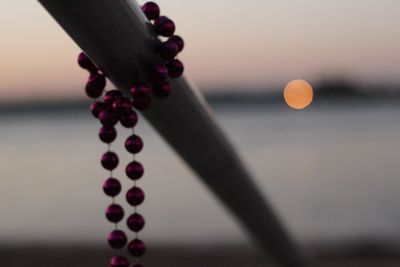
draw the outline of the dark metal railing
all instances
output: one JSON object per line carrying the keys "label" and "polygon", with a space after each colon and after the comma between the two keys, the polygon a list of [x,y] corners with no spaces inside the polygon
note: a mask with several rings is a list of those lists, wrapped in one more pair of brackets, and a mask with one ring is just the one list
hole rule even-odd
{"label": "dark metal railing", "polygon": [[[144,116],[198,175],[222,202],[239,220],[242,225],[251,235],[276,261],[280,266],[305,266],[297,249],[288,236],[283,226],[255,185],[250,175],[230,143],[213,118],[211,110],[202,96],[193,84],[185,77],[171,81],[174,89],[172,95],[167,100],[155,101],[149,111],[144,112]],[[90,57],[120,90],[127,91],[133,77],[141,74],[140,69],[146,67],[146,63],[158,61],[154,47],[156,38],[148,22],[136,1],[132,0],[38,0],[70,36]]]}

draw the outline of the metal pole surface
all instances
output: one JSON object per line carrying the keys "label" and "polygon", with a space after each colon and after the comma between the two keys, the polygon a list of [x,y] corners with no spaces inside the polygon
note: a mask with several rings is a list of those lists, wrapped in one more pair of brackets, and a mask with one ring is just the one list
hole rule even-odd
{"label": "metal pole surface", "polygon": [[[213,118],[210,108],[195,86],[189,82],[187,78],[183,77],[171,81],[173,88],[173,93],[168,99],[160,101],[155,100],[149,110],[142,114],[182,158],[198,175],[209,188],[238,219],[241,224],[251,235],[275,260],[279,266],[304,266],[301,256],[266,200],[254,184],[250,174],[243,164],[235,150]],[[143,81],[147,79],[142,70],[152,63],[160,61],[155,52],[156,37],[149,22],[135,0],[38,0],[69,35],[89,56],[120,90],[127,92],[134,78],[140,77]]]}

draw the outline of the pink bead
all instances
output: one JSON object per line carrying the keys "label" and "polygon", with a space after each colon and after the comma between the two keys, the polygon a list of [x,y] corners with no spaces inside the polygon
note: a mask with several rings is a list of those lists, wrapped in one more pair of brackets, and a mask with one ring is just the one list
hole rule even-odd
{"label": "pink bead", "polygon": [[166,64],[168,71],[168,73],[171,78],[176,78],[181,77],[184,71],[184,67],[183,63],[179,60],[176,59],[171,61]]}
{"label": "pink bead", "polygon": [[131,241],[128,246],[128,250],[132,256],[137,257],[141,257],[145,254],[146,250],[146,246],[145,246],[144,242],[139,239],[134,239],[136,240]]}
{"label": "pink bead", "polygon": [[171,84],[169,82],[165,81],[163,82],[159,82],[154,84],[153,87],[153,91],[154,95],[158,98],[163,99],[169,96],[171,92],[172,88]]}
{"label": "pink bead", "polygon": [[100,113],[99,118],[102,125],[106,126],[111,127],[116,125],[118,121],[118,119],[111,110],[105,110]]}
{"label": "pink bead", "polygon": [[138,122],[138,116],[136,112],[134,110],[130,115],[121,117],[120,118],[121,125],[122,125],[127,128],[132,128],[136,126]]}
{"label": "pink bead", "polygon": [[142,164],[136,161],[132,161],[134,162],[129,163],[126,168],[126,174],[130,179],[134,180],[138,180],[143,177],[144,173],[144,169]]}
{"label": "pink bead", "polygon": [[167,40],[167,41],[160,44],[158,48],[158,52],[161,58],[165,60],[172,60],[177,56],[178,52],[178,47],[176,43],[170,40]]}
{"label": "pink bead", "polygon": [[160,9],[158,5],[156,3],[152,2],[147,2],[142,6],[142,10],[146,16],[149,20],[153,20],[157,19],[160,15]]}
{"label": "pink bead", "polygon": [[178,49],[178,53],[182,51],[183,51],[185,45],[184,41],[180,36],[176,35],[173,36],[168,39],[173,42],[177,45]]}
{"label": "pink bead", "polygon": [[78,57],[78,63],[80,67],[88,71],[93,74],[94,72],[95,74],[98,70],[94,63],[93,63],[85,53],[81,52]]}
{"label": "pink bead", "polygon": [[130,100],[124,97],[121,98],[116,100],[115,100],[112,105],[114,113],[121,117],[123,116],[127,116],[132,113],[132,105]]}
{"label": "pink bead", "polygon": [[129,267],[130,264],[128,260],[124,257],[120,256],[117,256],[112,258],[110,263],[111,265],[111,267]]}
{"label": "pink bead", "polygon": [[157,65],[153,65],[151,69],[151,74],[153,81],[158,82],[166,80],[168,76],[168,70],[166,66],[162,64],[155,64]]}
{"label": "pink bead", "polygon": [[121,99],[123,96],[123,94],[118,90],[111,90],[107,92],[106,93],[103,99],[104,103],[106,103],[108,105],[112,106],[115,100]]}
{"label": "pink bead", "polygon": [[104,126],[100,129],[99,133],[99,137],[101,141],[108,144],[112,143],[116,139],[117,135],[117,132],[115,128],[111,126]]}
{"label": "pink bead", "polygon": [[99,118],[100,113],[105,110],[107,106],[102,102],[97,102],[99,101],[95,102],[90,106],[90,111],[91,109],[92,114],[95,118]]}
{"label": "pink bead", "polygon": [[103,190],[106,195],[112,197],[116,197],[120,193],[122,188],[121,183],[116,179],[111,177],[107,179],[103,185]]}
{"label": "pink bead", "polygon": [[104,153],[101,159],[101,163],[104,168],[111,171],[115,169],[118,165],[119,163],[119,159],[116,153],[110,151],[105,153]]}
{"label": "pink bead", "polygon": [[130,230],[134,232],[139,232],[144,229],[145,224],[145,220],[143,216],[137,213],[133,214],[127,219],[127,225]]}
{"label": "pink bead", "polygon": [[145,197],[143,190],[138,187],[133,187],[127,192],[126,197],[127,202],[132,206],[137,206],[141,205],[144,201]]}
{"label": "pink bead", "polygon": [[106,217],[110,222],[117,223],[119,222],[123,219],[124,215],[124,211],[122,207],[120,205],[116,204],[111,204],[106,210]]}
{"label": "pink bead", "polygon": [[91,98],[99,98],[102,94],[106,85],[106,80],[104,75],[98,73],[94,73],[90,75],[85,88],[86,94]]}
{"label": "pink bead", "polygon": [[161,16],[155,20],[154,25],[155,30],[158,35],[166,37],[169,37],[173,35],[175,31],[175,25],[173,21],[167,17],[163,16]]}
{"label": "pink bead", "polygon": [[139,136],[135,135],[132,135],[127,139],[125,143],[125,147],[127,151],[133,154],[137,154],[138,153],[143,149],[143,145],[144,145],[142,140]]}
{"label": "pink bead", "polygon": [[119,230],[114,230],[109,234],[107,239],[110,246],[115,249],[120,249],[124,247],[127,243],[127,237],[125,233],[123,231]]}

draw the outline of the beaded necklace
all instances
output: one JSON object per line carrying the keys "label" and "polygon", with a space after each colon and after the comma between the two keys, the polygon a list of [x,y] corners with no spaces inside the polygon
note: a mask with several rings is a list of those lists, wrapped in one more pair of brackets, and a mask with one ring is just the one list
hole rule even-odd
{"label": "beaded necklace", "polygon": [[[168,77],[177,78],[183,74],[184,67],[181,61],[174,58],[184,49],[184,42],[182,38],[175,34],[175,23],[167,17],[160,15],[160,7],[155,2],[148,2],[142,6],[142,10],[148,20],[152,21],[154,31],[157,35],[168,39],[163,42],[158,39],[157,52],[163,63],[153,65],[147,74],[151,79],[151,85],[138,80],[133,80],[130,92],[130,97],[126,97],[118,90],[105,91],[106,83],[106,77],[89,58],[86,54],[81,53],[78,58],[78,64],[90,73],[85,89],[87,96],[95,100],[90,109],[94,117],[99,120],[102,126],[99,132],[99,137],[102,142],[108,145],[108,149],[101,158],[101,166],[109,172],[109,178],[104,182],[103,190],[106,195],[112,198],[112,203],[107,208],[105,212],[107,220],[115,225],[115,229],[110,232],[107,239],[110,247],[116,250],[121,250],[125,248],[134,259],[133,267],[144,267],[137,261],[146,253],[146,245],[139,237],[139,232],[145,227],[145,218],[138,212],[138,208],[144,201],[145,195],[142,189],[136,183],[144,176],[144,166],[136,159],[136,155],[142,151],[144,145],[142,138],[135,134],[135,127],[139,121],[137,111],[144,111],[151,107],[152,96],[163,99],[169,96],[171,92],[171,85],[168,81]],[[126,167],[125,172],[127,177],[133,181],[133,186],[125,194],[126,201],[133,207],[133,212],[126,220],[126,225],[134,234],[133,238],[128,244],[128,236],[118,225],[125,218],[125,212],[121,205],[116,203],[116,197],[122,192],[121,182],[113,176],[113,171],[119,166],[119,156],[111,150],[111,144],[117,139],[117,131],[115,127],[119,121],[124,128],[132,129],[132,134],[125,140],[125,148],[132,156],[132,160]],[[112,257],[110,267],[130,267],[130,262],[127,257],[120,255]],[[103,96],[102,101],[98,100]]]}

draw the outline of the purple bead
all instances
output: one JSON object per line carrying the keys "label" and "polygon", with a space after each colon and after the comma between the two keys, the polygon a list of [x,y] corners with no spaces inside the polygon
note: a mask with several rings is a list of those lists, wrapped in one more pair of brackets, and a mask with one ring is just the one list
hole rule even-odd
{"label": "purple bead", "polygon": [[172,90],[171,84],[167,81],[165,81],[163,82],[155,83],[153,87],[153,91],[154,95],[158,98],[163,99],[169,96]]}
{"label": "purple bead", "polygon": [[144,229],[145,224],[145,220],[143,216],[137,213],[133,214],[127,219],[127,225],[130,230],[134,232],[139,232]]}
{"label": "purple bead", "polygon": [[183,63],[179,60],[176,59],[171,61],[166,64],[168,71],[168,73],[171,78],[176,78],[181,77],[184,71],[184,67]]}
{"label": "purple bead", "polygon": [[112,197],[116,197],[120,193],[122,188],[121,183],[116,179],[111,177],[107,179],[103,185],[103,190],[106,195]]}
{"label": "purple bead", "polygon": [[153,81],[158,82],[166,80],[168,76],[168,70],[166,66],[162,64],[155,64],[157,65],[153,65],[151,69],[151,75],[153,79]]}
{"label": "purple bead", "polygon": [[106,93],[103,99],[104,103],[108,104],[108,105],[112,106],[115,100],[120,99],[124,96],[123,95],[119,90],[111,90],[107,92]]}
{"label": "purple bead", "polygon": [[141,83],[141,82],[132,86],[130,92],[131,90],[132,97],[134,98],[138,96],[150,96],[152,92],[152,91],[151,87],[144,83]]}
{"label": "purple bead", "polygon": [[127,151],[133,154],[137,154],[138,153],[143,149],[143,145],[144,145],[142,140],[139,136],[135,135],[132,135],[127,139],[125,143],[125,147]]}
{"label": "purple bead", "polygon": [[98,70],[96,66],[94,64],[85,53],[81,52],[78,57],[78,63],[80,67],[88,71],[93,74],[97,72]]}
{"label": "purple bead", "polygon": [[119,230],[114,230],[109,234],[107,239],[110,246],[115,249],[120,249],[124,247],[127,243],[127,237],[125,233],[123,231]]}
{"label": "purple bead", "polygon": [[101,163],[104,168],[111,171],[115,169],[118,165],[119,163],[119,159],[116,153],[109,151],[104,154],[103,155],[101,159]]}
{"label": "purple bead", "polygon": [[180,36],[176,35],[173,36],[168,39],[173,42],[177,45],[178,49],[178,53],[182,51],[183,51],[185,45],[184,41]]}
{"label": "purple bead", "polygon": [[117,134],[116,128],[108,126],[104,126],[100,129],[99,134],[99,139],[105,143],[109,144],[116,140]]}
{"label": "purple bead", "polygon": [[127,192],[126,197],[127,202],[132,206],[137,206],[141,205],[144,201],[145,197],[143,190],[138,187],[133,187]]}
{"label": "purple bead", "polygon": [[127,116],[132,113],[132,105],[130,100],[124,97],[121,98],[116,100],[112,103],[113,110],[117,115],[121,117],[123,116]]}
{"label": "purple bead", "polygon": [[98,73],[94,73],[90,75],[85,88],[86,94],[91,98],[98,98],[101,96],[106,85],[106,80],[104,75]]}
{"label": "purple bead", "polygon": [[153,20],[157,19],[160,15],[160,9],[158,5],[156,3],[152,2],[147,2],[142,6],[142,10],[146,16],[149,20]]}
{"label": "purple bead", "polygon": [[100,121],[102,124],[102,125],[111,127],[116,125],[118,121],[118,119],[113,113],[111,110],[105,110],[101,112],[99,116]]}
{"label": "purple bead", "polygon": [[160,44],[158,48],[158,52],[162,59],[167,60],[172,60],[177,56],[178,52],[178,47],[176,43],[170,40],[167,40],[167,41]]}
{"label": "purple bead", "polygon": [[106,210],[106,217],[110,222],[117,223],[119,222],[123,219],[124,215],[124,211],[122,207],[120,205],[116,204],[111,204]]}
{"label": "purple bead", "polygon": [[128,115],[129,116],[124,116],[120,118],[121,125],[122,125],[127,128],[132,128],[136,126],[138,122],[138,116],[136,112],[134,111],[133,110],[132,114]]}
{"label": "purple bead", "polygon": [[95,118],[99,118],[100,113],[105,110],[107,106],[106,105],[105,103],[96,101],[96,102],[93,103],[90,107],[90,109],[92,113]]}
{"label": "purple bead", "polygon": [[129,267],[130,264],[128,260],[124,257],[120,256],[117,256],[112,258],[110,263],[111,265],[111,267]]}
{"label": "purple bead", "polygon": [[129,163],[126,168],[126,174],[130,179],[135,180],[139,180],[144,174],[144,169],[142,164],[136,161],[132,161],[134,162]]}
{"label": "purple bead", "polygon": [[175,25],[173,21],[167,17],[163,16],[161,16],[155,20],[154,25],[155,30],[158,35],[166,37],[170,37],[174,34],[175,30]]}
{"label": "purple bead", "polygon": [[151,97],[147,96],[138,96],[136,97],[135,97],[132,103],[134,107],[138,110],[143,111],[147,110],[150,106],[152,101]]}
{"label": "purple bead", "polygon": [[144,255],[146,251],[146,247],[144,243],[144,242],[139,239],[135,239],[131,241],[128,246],[128,250],[131,255],[135,257],[140,257]]}

